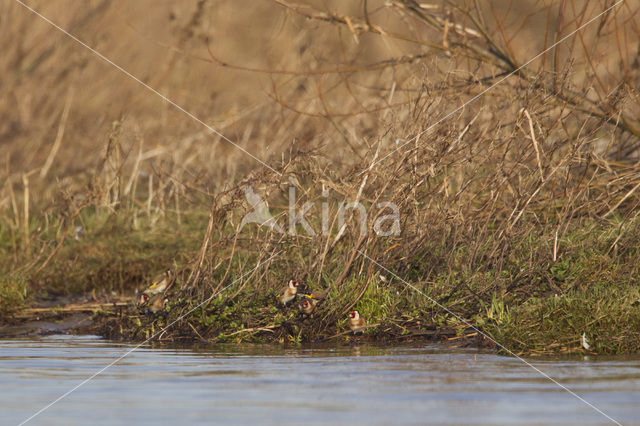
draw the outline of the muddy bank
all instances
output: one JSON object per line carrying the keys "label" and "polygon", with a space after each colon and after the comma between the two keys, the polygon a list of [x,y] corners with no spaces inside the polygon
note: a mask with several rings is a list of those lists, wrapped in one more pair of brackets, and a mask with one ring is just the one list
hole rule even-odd
{"label": "muddy bank", "polygon": [[40,319],[40,316],[34,316],[33,318],[18,322],[7,324],[0,326],[0,338],[9,338],[22,337],[41,336],[45,335],[74,333],[74,331],[86,327],[90,327],[93,323],[92,315],[87,313],[75,313],[77,314],[56,315],[52,317],[49,315],[42,315],[47,319]]}
{"label": "muddy bank", "polygon": [[142,341],[189,344],[239,342],[284,344],[323,343],[343,344],[351,342],[385,344],[416,343],[438,343],[451,347],[466,347],[470,346],[491,348],[495,346],[474,331],[426,325],[414,320],[397,323],[376,324],[363,333],[355,335],[349,330],[341,330],[334,326],[323,325],[321,319],[304,318],[291,310],[286,320],[278,324],[262,327],[241,327],[235,331],[229,331],[229,323],[205,330],[199,330],[194,326],[192,318],[185,318],[168,327],[172,322],[166,312],[158,314],[143,314],[132,302],[121,301],[75,303],[59,306],[26,308],[4,319],[0,327],[0,338],[30,337],[57,334],[87,334],[98,335],[111,340],[138,342]]}
{"label": "muddy bank", "polygon": [[111,298],[114,300],[88,301],[84,298],[77,298],[73,299],[65,297],[42,301],[32,306],[7,315],[0,319],[0,338],[41,336],[55,334],[78,334],[95,326],[95,319],[102,313],[108,316],[122,314],[127,308],[128,303],[120,298]]}

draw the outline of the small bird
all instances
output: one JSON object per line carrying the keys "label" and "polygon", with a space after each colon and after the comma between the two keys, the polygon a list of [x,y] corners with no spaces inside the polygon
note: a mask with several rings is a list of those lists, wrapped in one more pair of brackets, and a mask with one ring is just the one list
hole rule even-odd
{"label": "small bird", "polygon": [[299,306],[299,309],[302,314],[310,316],[316,306],[310,302],[310,299],[305,298],[300,302]]}
{"label": "small bird", "polygon": [[358,311],[354,310],[349,313],[349,327],[355,334],[359,332],[363,332],[363,330],[366,326],[366,321],[360,315]]}
{"label": "small bird", "polygon": [[299,308],[304,315],[311,316],[316,307],[326,296],[326,292],[316,290],[309,294],[304,294],[303,299],[300,303]]}
{"label": "small bird", "polygon": [[142,294],[139,306],[145,314],[152,313],[156,313],[164,309],[168,300],[167,298],[163,298],[163,294],[157,294],[151,297],[147,294]]}
{"label": "small bird", "polygon": [[312,316],[312,314],[316,307],[319,302],[319,300],[308,298],[305,295],[305,298],[301,301],[299,306],[300,312],[304,315],[308,316]]}
{"label": "small bird", "polygon": [[297,291],[298,283],[295,279],[291,279],[288,283],[281,291],[277,296],[280,302],[285,306],[292,300],[296,297]]}
{"label": "small bird", "polygon": [[586,350],[590,350],[591,347],[586,337],[586,333],[584,331],[581,337],[581,343],[582,347]]}
{"label": "small bird", "polygon": [[325,292],[316,290],[309,294],[305,294],[305,297],[312,299],[316,301],[316,304],[320,301],[324,299],[326,297],[326,293]]}
{"label": "small bird", "polygon": [[137,304],[140,307],[146,305],[150,297],[147,293],[142,293],[139,298]]}
{"label": "small bird", "polygon": [[152,296],[150,295],[155,295],[164,292],[167,288],[171,280],[171,270],[167,270],[159,275],[153,280],[151,285],[142,293]]}

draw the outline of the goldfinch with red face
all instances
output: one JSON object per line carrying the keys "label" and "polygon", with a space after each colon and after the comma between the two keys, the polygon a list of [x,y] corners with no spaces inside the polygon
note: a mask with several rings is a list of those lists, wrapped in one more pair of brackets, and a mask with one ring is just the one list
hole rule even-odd
{"label": "goldfinch with red face", "polygon": [[312,316],[313,311],[315,310],[316,306],[319,302],[318,300],[312,299],[305,297],[300,303],[299,308],[300,312],[304,315],[308,316]]}
{"label": "goldfinch with red face", "polygon": [[311,316],[316,307],[321,301],[325,299],[326,293],[322,291],[314,291],[309,294],[305,294],[302,301],[301,301],[299,306],[300,312],[307,316]]}
{"label": "goldfinch with red face", "polygon": [[285,306],[296,297],[298,284],[297,280],[292,279],[281,291],[277,296],[280,302]]}
{"label": "goldfinch with red face", "polygon": [[153,296],[143,293],[141,296],[139,306],[146,314],[150,313],[154,314],[164,309],[169,299],[164,298],[162,294],[157,294]]}
{"label": "goldfinch with red face", "polygon": [[364,328],[366,327],[366,323],[365,319],[361,317],[358,311],[354,310],[349,313],[349,326],[353,333],[363,332]]}

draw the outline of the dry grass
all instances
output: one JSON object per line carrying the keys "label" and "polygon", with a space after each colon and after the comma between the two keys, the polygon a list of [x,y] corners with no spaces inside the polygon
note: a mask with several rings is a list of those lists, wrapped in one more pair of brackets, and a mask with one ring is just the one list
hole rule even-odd
{"label": "dry grass", "polygon": [[[62,281],[66,270],[76,269],[75,284],[108,268],[115,257],[120,279],[117,287],[94,278],[92,285],[131,294],[144,279],[171,263],[179,273],[171,315],[186,311],[279,250],[283,252],[198,313],[200,321],[175,333],[230,336],[238,328],[262,329],[275,325],[268,295],[291,276],[332,292],[321,316],[304,330],[285,328],[293,341],[332,331],[354,305],[377,320],[448,324],[455,320],[372,264],[362,253],[378,261],[456,313],[517,346],[506,331],[528,328],[534,317],[515,313],[526,302],[587,290],[594,284],[617,292],[638,280],[636,244],[639,176],[638,159],[639,113],[638,2],[626,1],[532,62],[527,61],[599,14],[613,2],[565,1],[557,3],[448,1],[431,4],[409,1],[322,2],[278,0],[256,2],[253,8],[240,8],[232,1],[179,3],[95,1],[83,6],[63,1],[33,3],[35,8],[274,168],[263,166],[14,3],[6,2],[0,14],[12,23],[0,28],[0,40],[12,48],[1,59],[0,158],[5,159],[0,192],[0,221],[5,272],[22,275],[39,291]],[[289,184],[295,181],[298,209],[308,202],[316,203],[306,216],[317,234],[282,234],[253,225],[237,230],[242,217],[249,209],[243,191],[249,185],[266,198],[280,225],[286,228]],[[389,212],[375,207],[378,202],[393,202],[400,208],[401,235],[379,238],[373,227],[376,218]],[[356,214],[343,230],[337,221],[338,203],[358,200],[369,208],[366,231],[362,236]],[[212,328],[215,315],[233,305],[245,309],[262,304],[248,320],[245,314]],[[491,305],[497,297],[514,314],[497,330]],[[329,236],[322,236],[322,203],[327,203]],[[640,349],[637,335],[633,344],[611,350],[632,351]],[[518,350],[546,343],[544,334]],[[81,225],[85,236],[75,242],[74,229]],[[584,330],[564,330],[570,341]]]}

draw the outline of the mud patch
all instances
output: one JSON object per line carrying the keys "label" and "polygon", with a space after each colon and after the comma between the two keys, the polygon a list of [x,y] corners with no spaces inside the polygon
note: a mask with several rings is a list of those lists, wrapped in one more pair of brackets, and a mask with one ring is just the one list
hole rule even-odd
{"label": "mud patch", "polygon": [[85,313],[76,313],[56,320],[52,319],[48,319],[27,321],[20,324],[16,324],[0,326],[0,337],[17,337],[40,336],[54,334],[65,334],[77,329],[90,326],[93,322],[92,315]]}

